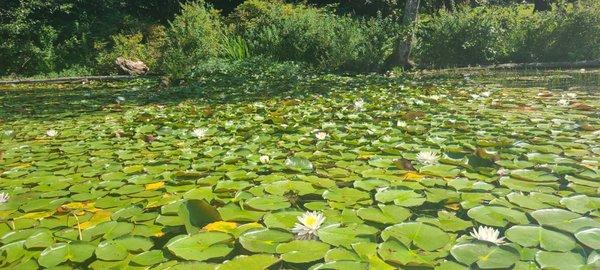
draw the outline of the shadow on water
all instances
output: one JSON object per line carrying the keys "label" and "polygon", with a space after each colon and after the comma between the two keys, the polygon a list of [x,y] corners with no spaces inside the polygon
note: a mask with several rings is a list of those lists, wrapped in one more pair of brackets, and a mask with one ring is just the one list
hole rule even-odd
{"label": "shadow on water", "polygon": [[514,70],[496,70],[474,69],[470,70],[461,69],[457,70],[451,70],[427,72],[415,75],[421,80],[440,79],[452,80],[457,82],[461,81],[470,85],[496,85],[509,88],[543,88],[549,90],[579,90],[596,92],[600,92],[600,70],[540,70],[536,69]]}
{"label": "shadow on water", "polygon": [[393,78],[376,75],[343,76],[337,75],[293,74],[258,74],[254,76],[246,76],[232,74],[209,76],[200,79],[192,85],[164,88],[155,80],[137,80],[117,83],[99,82],[84,84],[53,84],[0,86],[0,122],[22,119],[43,118],[48,120],[74,117],[89,113],[101,113],[111,106],[116,105],[116,97],[125,97],[127,105],[133,106],[154,104],[159,105],[172,105],[187,101],[196,102],[203,105],[209,105],[252,102],[270,99],[283,99],[310,98],[316,95],[328,96],[332,91],[353,91],[367,87],[397,88],[401,84],[407,83],[405,78],[411,79],[415,85],[434,87],[441,85],[460,87],[478,85],[493,85],[512,88],[544,88],[550,90],[567,90],[590,91],[600,94],[600,70],[590,71],[573,70],[565,71],[560,70],[548,71],[534,70],[514,71],[458,70],[453,71],[422,73],[418,72],[406,77]]}
{"label": "shadow on water", "polygon": [[61,84],[22,85],[0,86],[0,122],[34,118],[57,119],[63,119],[67,117],[76,117],[85,113],[100,113],[117,103],[117,97],[124,97],[127,104],[133,106],[154,104],[159,105],[172,105],[187,101],[191,101],[206,105],[252,102],[270,99],[283,99],[306,98],[317,95],[327,96],[332,90],[352,90],[362,87],[390,87],[405,80],[374,75],[349,76],[329,75],[309,75],[270,77],[258,75],[254,77],[226,76],[216,76],[201,79],[192,85],[165,88],[160,86],[159,81],[141,80],[113,83],[103,82]]}

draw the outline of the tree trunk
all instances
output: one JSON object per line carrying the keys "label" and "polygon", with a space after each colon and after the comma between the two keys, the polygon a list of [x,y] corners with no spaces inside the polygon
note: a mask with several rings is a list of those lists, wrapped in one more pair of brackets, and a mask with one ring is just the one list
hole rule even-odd
{"label": "tree trunk", "polygon": [[397,66],[401,66],[406,69],[410,69],[414,67],[414,63],[410,59],[410,55],[415,34],[414,28],[418,19],[418,11],[420,3],[420,0],[406,0],[406,3],[403,18],[403,25],[407,27],[408,33],[404,36],[399,36],[396,41],[394,52],[386,60],[384,65],[387,70],[389,70]]}
{"label": "tree trunk", "polygon": [[550,1],[552,0],[534,0],[534,12],[538,12],[547,11],[551,10],[551,5]]}

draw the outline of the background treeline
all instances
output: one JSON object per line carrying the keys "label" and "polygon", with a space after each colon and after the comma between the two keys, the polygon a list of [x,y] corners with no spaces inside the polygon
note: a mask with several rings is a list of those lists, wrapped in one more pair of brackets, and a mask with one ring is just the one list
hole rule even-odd
{"label": "background treeline", "polygon": [[[395,39],[407,30],[400,24],[404,0],[287,1],[263,0],[184,1],[180,0],[6,0],[0,2],[0,76],[48,74],[62,75],[101,74],[115,73],[114,60],[118,56],[145,61],[153,72],[179,77],[188,75],[201,66],[215,67],[219,61],[228,62],[258,57],[266,61],[297,61],[326,71],[361,72],[380,71],[386,58],[391,54]],[[420,67],[434,68],[486,64],[503,62],[570,61],[600,58],[600,1],[592,0],[563,1],[533,0],[529,3],[513,0],[421,0],[420,15],[413,57]]]}

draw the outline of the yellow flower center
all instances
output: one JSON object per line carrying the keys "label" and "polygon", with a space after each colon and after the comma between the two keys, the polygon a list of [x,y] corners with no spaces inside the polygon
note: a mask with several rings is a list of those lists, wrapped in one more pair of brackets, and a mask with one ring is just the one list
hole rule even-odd
{"label": "yellow flower center", "polygon": [[314,226],[317,221],[316,217],[312,216],[307,216],[309,217],[306,217],[305,221],[305,225],[308,226]]}

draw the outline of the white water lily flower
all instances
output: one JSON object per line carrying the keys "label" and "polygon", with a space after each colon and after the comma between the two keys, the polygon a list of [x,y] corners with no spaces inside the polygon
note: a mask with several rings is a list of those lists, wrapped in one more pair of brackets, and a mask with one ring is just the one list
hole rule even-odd
{"label": "white water lily flower", "polygon": [[504,243],[504,237],[499,237],[500,233],[499,231],[491,227],[481,226],[476,231],[475,229],[469,234],[473,237],[479,240],[484,241],[485,241],[499,245]]}
{"label": "white water lily flower", "polygon": [[481,96],[486,97],[490,97],[492,94],[492,92],[490,91],[487,91],[480,93]]}
{"label": "white water lily flower", "polygon": [[292,229],[292,233],[296,234],[296,239],[307,240],[316,238],[316,234],[318,230],[321,226],[325,220],[325,218],[323,214],[316,212],[307,212],[297,218],[299,222],[295,223],[294,227]]}
{"label": "white water lily flower", "polygon": [[192,131],[192,136],[193,136],[200,139],[201,138],[205,137],[207,134],[208,129],[206,128],[197,128]]}
{"label": "white water lily flower", "polygon": [[417,160],[421,163],[425,165],[429,165],[436,164],[439,158],[439,156],[437,153],[430,151],[420,151],[416,156]]}
{"label": "white water lily flower", "polygon": [[426,103],[422,101],[422,100],[414,98],[410,98],[406,101],[410,104],[417,105],[421,106],[419,105],[422,105]]}
{"label": "white water lily flower", "polygon": [[570,101],[566,99],[561,99],[557,101],[557,105],[562,107],[566,107],[570,105]]}
{"label": "white water lily flower", "polygon": [[566,96],[573,99],[577,98],[577,93],[569,92],[570,93],[566,93]]}
{"label": "white water lily flower", "polygon": [[259,157],[260,162],[264,164],[266,164],[270,162],[270,157],[266,155],[263,155]]}
{"label": "white water lily flower", "polygon": [[120,96],[119,96],[114,100],[119,104],[123,102],[125,102],[126,99],[124,97]]}
{"label": "white water lily flower", "polygon": [[565,122],[561,119],[555,118],[550,120],[552,121],[551,122],[555,125],[560,125]]}
{"label": "white water lily flower", "polygon": [[397,124],[398,127],[406,127],[407,125],[408,124],[404,121],[400,120],[398,120],[396,124]]}
{"label": "white water lily flower", "polygon": [[446,95],[439,95],[435,94],[437,95],[430,95],[429,97],[431,100],[438,101],[446,97]]}
{"label": "white water lily flower", "polygon": [[496,174],[499,176],[505,176],[510,174],[510,170],[505,168],[501,168],[497,170]]}
{"label": "white water lily flower", "polygon": [[481,96],[476,94],[472,94],[470,95],[473,100],[477,100],[481,98]]}
{"label": "white water lily flower", "polygon": [[8,193],[3,192],[1,193],[0,194],[0,203],[5,203],[10,199],[10,195],[9,197]]}
{"label": "white water lily flower", "polygon": [[318,132],[315,135],[315,137],[319,140],[323,140],[327,137],[327,133],[322,131]]}
{"label": "white water lily flower", "polygon": [[362,111],[364,108],[365,103],[363,99],[356,99],[358,100],[354,101],[354,106],[356,110]]}
{"label": "white water lily flower", "polygon": [[58,135],[58,132],[56,131],[57,130],[51,129],[46,131],[46,135],[49,137],[54,137]]}

